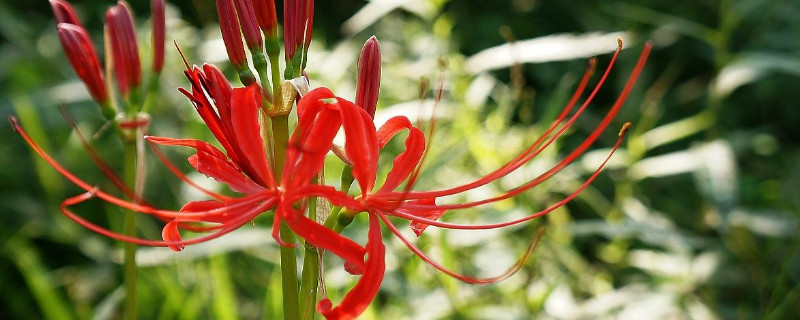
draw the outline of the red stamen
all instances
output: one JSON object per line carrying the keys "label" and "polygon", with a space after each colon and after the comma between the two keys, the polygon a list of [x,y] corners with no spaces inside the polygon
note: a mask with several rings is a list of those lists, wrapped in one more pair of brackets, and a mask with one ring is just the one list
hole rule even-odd
{"label": "red stamen", "polygon": [[520,259],[507,270],[500,275],[494,277],[484,278],[476,278],[457,273],[441,265],[426,255],[417,247],[412,243],[382,214],[376,214],[402,242],[415,254],[428,264],[440,271],[452,277],[470,284],[490,284],[505,280],[513,275],[521,269],[532,254],[544,233],[541,230],[534,239]]}

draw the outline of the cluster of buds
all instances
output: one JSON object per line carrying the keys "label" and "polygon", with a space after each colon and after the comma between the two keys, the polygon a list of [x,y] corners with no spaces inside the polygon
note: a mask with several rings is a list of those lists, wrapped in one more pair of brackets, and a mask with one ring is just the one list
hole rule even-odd
{"label": "cluster of buds", "polygon": [[[242,83],[248,86],[257,82],[256,77],[250,68],[245,50],[246,45],[252,58],[252,62],[260,80],[266,110],[273,114],[288,112],[282,109],[285,104],[280,101],[283,97],[279,92],[282,82],[278,68],[280,47],[275,0],[216,0],[217,11],[223,40],[231,63],[236,70]],[[286,67],[283,73],[284,78],[289,80],[302,75],[307,51],[311,41],[314,0],[286,0],[283,5],[284,13],[283,37]]]}
{"label": "cluster of buds", "polygon": [[[121,97],[126,114],[133,115],[145,108],[141,106],[141,92],[142,75],[136,31],[131,11],[127,3],[120,1],[105,12],[105,45],[106,67],[113,71],[117,86],[117,91]],[[87,87],[92,97],[100,106],[104,117],[110,120],[116,120],[119,109],[106,80],[104,76],[105,72],[91,39],[88,33],[78,18],[72,6],[66,0],[49,0],[56,19],[59,39],[73,68]],[[165,0],[152,0],[151,5],[153,26],[152,43],[153,50],[151,83],[156,82],[164,64],[165,18]]]}

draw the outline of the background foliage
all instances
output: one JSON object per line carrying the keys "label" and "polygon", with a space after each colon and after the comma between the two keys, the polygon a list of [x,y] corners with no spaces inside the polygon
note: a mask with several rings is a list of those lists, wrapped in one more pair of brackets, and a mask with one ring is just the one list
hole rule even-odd
{"label": "background foliage", "polygon": [[[627,31],[633,34],[608,85],[567,139],[517,175],[466,197],[477,198],[513,187],[552,164],[584,138],[618,93],[645,39],[652,39],[656,46],[643,76],[616,122],[632,121],[634,126],[623,149],[603,176],[571,204],[527,226],[493,232],[472,233],[429,230],[417,243],[449,267],[482,277],[499,273],[519,256],[540,224],[548,231],[533,258],[519,274],[495,286],[469,286],[444,276],[419,261],[396,240],[389,241],[388,270],[381,292],[364,318],[402,319],[649,318],[790,318],[800,311],[800,262],[798,244],[800,169],[800,114],[797,95],[800,90],[800,2],[788,0],[656,1],[406,1],[318,1],[309,71],[313,86],[326,85],[345,97],[353,95],[357,51],[372,33],[382,41],[384,71],[379,113],[417,113],[420,77],[444,81],[436,138],[419,188],[441,187],[489,172],[532,141],[568,97],[586,65],[586,59],[527,64],[474,74],[468,68],[469,57],[491,46],[554,34]],[[118,244],[82,229],[58,213],[59,201],[80,192],[35,157],[9,127],[2,126],[0,150],[0,318],[84,319],[113,317],[121,297]],[[81,129],[90,134],[101,132],[94,142],[108,160],[121,157],[118,142],[102,133],[103,120],[62,55],[47,2],[1,1],[0,10],[0,116],[16,114],[36,138],[74,172],[103,187],[110,187],[88,159],[57,109],[62,104],[77,118]],[[141,250],[141,315],[145,318],[271,319],[280,316],[276,245],[267,234],[270,219],[264,218],[232,235],[176,254],[162,248]],[[452,221],[506,221],[547,206],[575,189],[613,142],[615,130],[608,130],[595,149],[555,179],[517,199],[453,215]],[[170,1],[168,38],[177,40],[193,63],[208,61],[227,68],[211,0]],[[160,107],[154,111],[151,133],[177,137],[210,137],[189,104],[173,88],[186,85],[175,50],[169,50]],[[151,157],[146,195],[152,203],[171,208],[194,196]],[[99,44],[103,10],[112,3],[102,0],[74,1],[75,5]],[[352,282],[335,259],[327,259],[325,276],[329,295],[339,297]],[[121,223],[115,209],[96,201],[75,208],[87,218],[113,227]],[[130,1],[142,22],[140,43],[147,43],[147,1]],[[141,235],[159,238],[159,225],[143,216]],[[360,240],[366,232],[357,224],[346,232]],[[187,157],[186,150],[167,149],[175,160]],[[443,72],[438,65],[441,56],[448,62]],[[601,67],[610,55],[600,55]]]}

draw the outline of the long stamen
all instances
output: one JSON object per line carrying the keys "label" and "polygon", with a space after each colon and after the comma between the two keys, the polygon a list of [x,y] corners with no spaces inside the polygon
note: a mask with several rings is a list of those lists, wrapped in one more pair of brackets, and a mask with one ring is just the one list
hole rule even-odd
{"label": "long stamen", "polygon": [[75,134],[83,148],[95,164],[101,171],[112,183],[119,190],[127,197],[135,200],[140,203],[141,199],[134,199],[136,198],[133,191],[128,188],[122,180],[100,156],[86,138],[82,131],[78,126],[72,115],[67,108],[62,105],[59,105],[59,109],[63,117]]}
{"label": "long stamen", "polygon": [[[543,210],[519,219],[501,223],[478,225],[468,225],[449,223],[424,218],[398,211],[394,211],[389,214],[397,217],[409,220],[443,228],[454,229],[479,230],[484,229],[495,229],[518,224],[535,219],[551,212],[559,208],[574,199],[581,192],[592,183],[601,172],[611,157],[621,144],[628,128],[630,124],[627,123],[620,132],[618,140],[607,157],[586,181],[572,193],[560,201]],[[464,204],[444,205],[427,205],[410,203],[403,205],[404,209],[415,210],[458,209],[466,208],[510,198],[526,190],[524,186],[497,197]]]}
{"label": "long stamen", "polygon": [[[585,88],[594,69],[587,69],[576,92],[559,116],[541,136],[526,149],[510,161],[491,173],[477,180],[467,184],[443,190],[430,192],[427,196],[432,196],[439,197],[458,193],[485,185],[510,173],[529,161],[540,153],[561,136],[566,129],[572,125],[593,99],[596,93],[600,90],[611,70],[618,55],[620,49],[618,48],[608,65],[602,77],[598,82],[590,95],[578,110],[561,128],[555,135],[549,136],[558,126],[577,102],[578,99]],[[550,136],[550,138],[547,143],[543,145],[541,144]],[[590,62],[590,66],[595,65]],[[414,198],[414,193],[410,197]]]}
{"label": "long stamen", "polygon": [[124,235],[116,233],[101,227],[84,219],[67,208],[67,207],[79,204],[96,196],[96,188],[74,197],[64,200],[60,206],[62,213],[69,218],[84,227],[92,231],[107,237],[141,245],[162,247],[173,246],[178,247],[207,241],[231,232],[246,224],[256,216],[266,210],[273,205],[275,201],[268,201],[261,204],[248,211],[240,217],[231,220],[231,223],[217,232],[212,234],[187,240],[177,241],[164,241],[143,239]]}
{"label": "long stamen", "polygon": [[167,168],[177,177],[189,185],[193,187],[199,191],[209,196],[221,201],[229,201],[233,199],[233,198],[222,195],[223,194],[216,193],[200,186],[191,180],[184,174],[161,152],[159,148],[156,147],[155,143],[151,142],[149,144],[151,149],[154,153]]}
{"label": "long stamen", "polygon": [[400,232],[383,214],[376,214],[389,228],[408,248],[425,262],[440,271],[456,279],[472,284],[489,284],[498,282],[507,279],[519,271],[532,254],[544,234],[543,229],[540,229],[536,236],[519,260],[503,273],[495,277],[483,278],[476,278],[457,273],[439,264],[425,254],[405,237]]}
{"label": "long stamen", "polygon": [[79,178],[62,166],[31,139],[19,124],[16,118],[12,116],[9,119],[13,127],[23,138],[29,146],[57,171],[77,186],[86,191],[93,191],[95,196],[114,205],[142,213],[146,214],[172,218],[192,218],[220,214],[243,207],[266,201],[271,201],[277,197],[277,191],[269,190],[263,192],[250,195],[241,198],[235,203],[228,206],[201,212],[194,212],[190,213],[171,210],[156,209],[150,206],[134,203],[124,200],[99,190],[94,186]]}

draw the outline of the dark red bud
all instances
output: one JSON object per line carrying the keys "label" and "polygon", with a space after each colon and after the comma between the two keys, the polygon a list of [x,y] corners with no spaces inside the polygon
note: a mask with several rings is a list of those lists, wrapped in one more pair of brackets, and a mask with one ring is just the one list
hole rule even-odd
{"label": "dark red bud", "polygon": [[152,27],[153,65],[153,71],[156,73],[160,73],[163,68],[164,60],[166,23],[165,10],[165,0],[151,0]]}
{"label": "dark red bud", "polygon": [[373,118],[375,113],[379,93],[381,70],[381,56],[379,43],[376,37],[373,36],[365,42],[358,59],[358,72],[356,96],[356,104],[362,108]]}
{"label": "dark red bud", "polygon": [[75,25],[79,27],[83,27],[76,15],[74,10],[72,6],[66,1],[62,0],[50,0],[50,4],[54,14],[57,24],[62,23],[67,23]]}
{"label": "dark red bud", "polygon": [[251,0],[235,0],[235,6],[241,29],[248,47],[252,50],[259,50],[263,49],[263,42],[259,28],[253,8]]}
{"label": "dark red bud", "polygon": [[217,11],[222,35],[230,61],[237,70],[246,67],[246,57],[243,44],[241,38],[241,31],[237,20],[235,8],[232,0],[216,0]]}
{"label": "dark red bud", "polygon": [[141,82],[141,70],[135,31],[130,10],[124,2],[120,1],[117,5],[111,8],[106,12],[105,21],[109,45],[111,50],[112,62],[120,94],[124,97],[133,88],[137,88]]}
{"label": "dark red bud", "polygon": [[102,105],[108,103],[108,95],[106,86],[103,77],[103,71],[96,52],[91,40],[83,27],[66,23],[59,23],[57,26],[59,39],[67,56],[73,68],[89,90],[92,97]]}
{"label": "dark red bud", "polygon": [[277,23],[276,13],[275,2],[274,0],[252,0],[252,6],[258,23],[262,31],[266,34],[272,36],[276,35]]}

